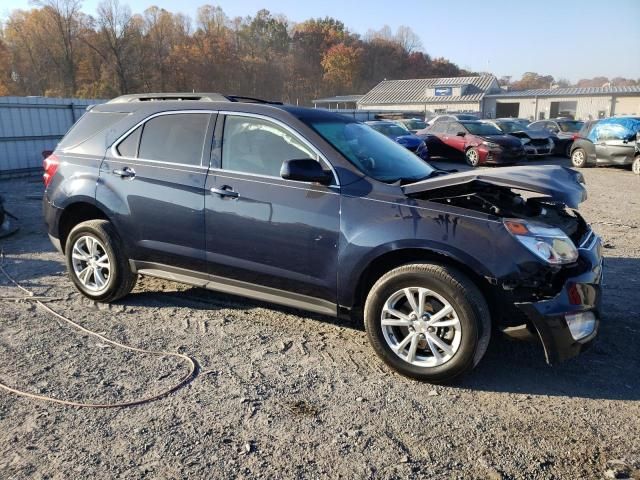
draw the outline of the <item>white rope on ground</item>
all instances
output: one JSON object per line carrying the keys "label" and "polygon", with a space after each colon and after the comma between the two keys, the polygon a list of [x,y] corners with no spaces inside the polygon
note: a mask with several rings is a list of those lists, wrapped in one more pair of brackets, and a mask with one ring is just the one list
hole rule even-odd
{"label": "white rope on ground", "polygon": [[[189,364],[189,371],[177,384],[154,395],[124,402],[108,403],[86,403],[64,400],[22,391],[0,382],[0,387],[6,391],[25,397],[69,406],[89,408],[115,408],[130,407],[149,403],[164,397],[189,384],[198,375],[198,363],[189,356],[174,352],[149,350],[131,346],[115,341],[88,329],[59,313],[43,303],[44,297],[38,296],[18,283],[4,268],[5,254],[0,252],[0,272],[14,285],[27,295],[18,299],[34,303],[38,307],[75,328],[87,334],[98,338],[104,342],[120,348],[136,352],[158,356],[173,357],[181,359]],[[0,296],[0,301],[16,301],[16,297],[9,298]]]}

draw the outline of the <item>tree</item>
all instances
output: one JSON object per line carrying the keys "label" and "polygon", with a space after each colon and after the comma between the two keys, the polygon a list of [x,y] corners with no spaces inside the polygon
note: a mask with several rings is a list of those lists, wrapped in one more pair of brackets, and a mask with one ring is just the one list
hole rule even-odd
{"label": "tree", "polygon": [[341,43],[330,48],[323,57],[322,62],[322,66],[324,70],[324,78],[332,87],[336,93],[344,93],[348,92],[353,88],[360,62],[360,58],[362,49],[348,46],[343,43]]}
{"label": "tree", "polygon": [[549,75],[544,76],[534,72],[527,72],[522,75],[520,80],[512,83],[511,87],[515,90],[539,89],[546,88],[551,88],[554,81],[553,76]]}

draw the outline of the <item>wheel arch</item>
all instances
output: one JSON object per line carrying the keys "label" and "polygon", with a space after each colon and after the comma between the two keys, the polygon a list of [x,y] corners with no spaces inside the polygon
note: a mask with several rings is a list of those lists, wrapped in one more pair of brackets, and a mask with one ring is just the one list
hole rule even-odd
{"label": "wheel arch", "polygon": [[486,276],[470,266],[470,262],[455,257],[449,254],[426,248],[410,247],[385,252],[372,259],[365,267],[357,278],[357,282],[353,294],[352,312],[362,311],[368,293],[379,278],[390,270],[406,264],[431,262],[445,265],[455,268],[465,275],[478,287],[489,304],[491,296],[491,285]]}
{"label": "wheel arch", "polygon": [[75,226],[84,221],[100,219],[111,220],[104,210],[92,202],[85,200],[78,200],[64,207],[58,223],[58,232],[62,250],[64,251],[66,245],[66,241],[70,232]]}

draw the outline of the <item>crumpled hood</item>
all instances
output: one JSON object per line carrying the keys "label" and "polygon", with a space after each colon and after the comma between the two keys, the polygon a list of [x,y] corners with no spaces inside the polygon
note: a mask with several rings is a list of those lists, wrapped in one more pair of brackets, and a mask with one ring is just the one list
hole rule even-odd
{"label": "crumpled hood", "polygon": [[545,131],[527,130],[519,130],[517,131],[511,132],[508,134],[519,138],[542,139],[547,139],[551,138],[550,133]]}
{"label": "crumpled hood", "polygon": [[433,190],[459,185],[476,183],[517,189],[539,193],[563,203],[572,208],[577,208],[579,204],[587,199],[587,195],[582,174],[569,168],[560,166],[515,166],[492,169],[473,170],[438,176],[403,186],[403,190],[406,195],[412,195]]}
{"label": "crumpled hood", "polygon": [[484,136],[477,135],[478,138],[482,138],[486,141],[498,144],[502,147],[517,147],[521,146],[521,142],[517,139],[510,135],[504,134],[499,135],[482,135]]}

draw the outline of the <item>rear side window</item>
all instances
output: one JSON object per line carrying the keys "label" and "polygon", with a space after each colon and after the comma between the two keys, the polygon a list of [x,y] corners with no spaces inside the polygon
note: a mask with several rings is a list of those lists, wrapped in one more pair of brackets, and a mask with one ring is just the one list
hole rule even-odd
{"label": "rear side window", "polygon": [[153,118],[145,123],[142,132],[137,158],[189,165],[200,165],[210,115],[206,113],[186,113],[184,114],[175,114],[163,115]]}
{"label": "rear side window", "polygon": [[67,149],[75,146],[81,143],[112,126],[127,115],[126,113],[110,113],[89,111],[84,114],[74,125],[61,141],[57,147],[61,149]]}

